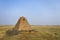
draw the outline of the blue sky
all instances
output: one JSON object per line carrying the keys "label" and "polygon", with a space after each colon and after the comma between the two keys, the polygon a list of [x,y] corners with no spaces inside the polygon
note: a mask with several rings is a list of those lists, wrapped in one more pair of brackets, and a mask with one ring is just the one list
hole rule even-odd
{"label": "blue sky", "polygon": [[21,16],[25,16],[30,24],[31,25],[60,25],[60,0],[0,0],[0,25],[15,25],[18,20]]}

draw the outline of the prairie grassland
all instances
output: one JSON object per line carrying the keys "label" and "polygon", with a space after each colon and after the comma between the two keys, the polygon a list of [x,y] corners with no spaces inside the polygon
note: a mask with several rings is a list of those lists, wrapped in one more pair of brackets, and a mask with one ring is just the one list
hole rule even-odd
{"label": "prairie grassland", "polygon": [[38,32],[26,33],[24,32],[20,34],[12,36],[7,36],[6,33],[7,30],[10,30],[14,28],[14,26],[1,26],[0,29],[0,40],[60,40],[60,26],[32,26],[32,29]]}

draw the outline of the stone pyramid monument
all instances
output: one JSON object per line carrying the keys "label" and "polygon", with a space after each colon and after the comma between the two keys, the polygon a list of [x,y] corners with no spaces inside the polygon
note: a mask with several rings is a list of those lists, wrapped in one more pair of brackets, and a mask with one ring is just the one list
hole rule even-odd
{"label": "stone pyramid monument", "polygon": [[26,31],[32,30],[32,29],[27,20],[23,15],[21,18],[20,16],[20,18],[16,24],[14,30],[18,30],[19,31],[24,30],[28,30]]}

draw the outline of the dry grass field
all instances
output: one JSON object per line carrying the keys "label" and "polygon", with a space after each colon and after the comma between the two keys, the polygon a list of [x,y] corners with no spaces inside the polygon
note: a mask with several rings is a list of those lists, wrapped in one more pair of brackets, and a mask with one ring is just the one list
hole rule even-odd
{"label": "dry grass field", "polygon": [[32,26],[32,29],[38,32],[30,32],[32,33],[27,32],[23,32],[18,34],[19,35],[14,35],[8,36],[6,33],[7,30],[11,30],[15,27],[13,26],[0,26],[0,40],[60,40],[60,26]]}

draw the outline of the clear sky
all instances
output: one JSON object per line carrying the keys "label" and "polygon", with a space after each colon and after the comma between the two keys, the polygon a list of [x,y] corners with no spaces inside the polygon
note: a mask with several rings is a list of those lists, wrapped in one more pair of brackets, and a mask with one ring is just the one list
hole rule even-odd
{"label": "clear sky", "polygon": [[60,25],[60,0],[0,0],[0,25],[15,25],[17,21],[21,16],[25,16],[30,24],[33,25]]}

